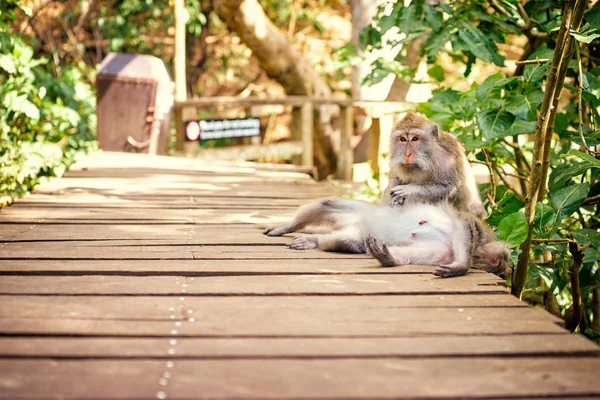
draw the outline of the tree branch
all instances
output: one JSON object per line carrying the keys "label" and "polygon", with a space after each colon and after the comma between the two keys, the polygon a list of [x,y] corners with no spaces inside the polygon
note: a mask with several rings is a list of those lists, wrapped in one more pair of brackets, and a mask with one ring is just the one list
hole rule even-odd
{"label": "tree branch", "polygon": [[573,332],[576,330],[580,323],[583,315],[583,307],[581,297],[581,291],[579,277],[579,273],[583,260],[583,253],[577,244],[578,243],[569,243],[569,249],[574,259],[572,264],[569,269],[570,273],[571,293],[573,302],[572,305],[565,314],[566,327]]}
{"label": "tree branch", "polygon": [[581,59],[580,52],[580,48],[579,43],[575,42],[574,45],[576,52],[576,56],[578,67],[578,83],[577,92],[578,114],[579,119],[578,124],[578,129],[583,148],[582,151],[587,153],[589,150],[585,138],[583,134],[583,105],[582,101],[583,85],[583,72]]}
{"label": "tree branch", "polygon": [[487,166],[489,173],[490,177],[491,189],[491,193],[489,194],[488,199],[492,208],[496,205],[495,201],[496,195],[496,190],[497,184],[495,174],[492,163],[490,161],[488,153],[484,148],[482,151],[484,155],[485,159],[485,165]]}
{"label": "tree branch", "polygon": [[549,164],[544,163],[546,152],[550,152],[550,142],[553,132],[558,98],[564,83],[564,76],[570,57],[571,41],[570,30],[572,26],[576,27],[580,25],[586,3],[584,0],[576,0],[575,4],[565,0],[560,28],[551,66],[549,71],[540,113],[536,126],[531,174],[529,180],[529,185],[525,202],[525,213],[528,223],[528,235],[525,241],[521,244],[517,267],[513,272],[511,292],[515,296],[520,297],[526,280],[532,239],[533,223],[535,216],[535,204],[545,193],[545,180]]}
{"label": "tree branch", "polygon": [[517,65],[526,65],[535,64],[542,65],[550,61],[550,59],[537,59],[533,60],[520,60],[514,63]]}

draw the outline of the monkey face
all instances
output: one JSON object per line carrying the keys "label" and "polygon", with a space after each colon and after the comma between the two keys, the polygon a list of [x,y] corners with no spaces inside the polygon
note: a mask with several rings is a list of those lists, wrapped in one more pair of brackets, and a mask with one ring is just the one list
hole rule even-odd
{"label": "monkey face", "polygon": [[423,141],[423,137],[420,130],[407,130],[398,134],[396,138],[399,152],[401,155],[401,164],[402,164],[410,168],[418,165],[421,150],[419,149]]}

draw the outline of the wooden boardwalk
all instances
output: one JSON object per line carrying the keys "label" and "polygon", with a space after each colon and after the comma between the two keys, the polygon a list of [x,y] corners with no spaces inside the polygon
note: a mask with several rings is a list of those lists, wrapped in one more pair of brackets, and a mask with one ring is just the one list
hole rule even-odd
{"label": "wooden boardwalk", "polygon": [[476,270],[463,277],[442,280],[431,275],[432,267],[379,268],[368,256],[289,250],[290,237],[274,238],[264,237],[257,225],[272,224],[290,216],[299,204],[331,193],[327,186],[298,173],[277,171],[265,166],[201,163],[180,159],[122,154],[95,154],[80,163],[61,179],[39,186],[35,193],[0,212],[0,399],[202,399],[530,398],[561,397],[600,397],[600,348],[583,337],[571,335],[561,327],[560,320],[539,309],[530,308],[507,293],[501,279]]}

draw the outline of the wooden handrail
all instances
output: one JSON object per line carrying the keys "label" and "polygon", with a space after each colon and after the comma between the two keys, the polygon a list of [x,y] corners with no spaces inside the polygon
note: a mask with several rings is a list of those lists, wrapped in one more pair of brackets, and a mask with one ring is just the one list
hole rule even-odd
{"label": "wooden handrail", "polygon": [[[337,177],[348,180],[352,178],[353,150],[351,144],[351,139],[353,135],[353,117],[355,108],[361,109],[363,113],[373,118],[374,125],[379,126],[379,119],[409,110],[410,106],[403,102],[363,100],[359,100],[305,96],[267,97],[250,97],[221,96],[217,97],[210,97],[194,98],[175,102],[174,108],[175,112],[178,148],[184,145],[178,143],[183,141],[183,110],[211,107],[243,108],[248,109],[253,106],[266,105],[277,105],[290,106],[294,108],[293,117],[298,118],[297,133],[295,131],[292,139],[302,143],[303,151],[301,161],[302,165],[309,167],[313,166],[312,129],[312,115],[315,107],[326,105],[334,105],[340,107],[341,132],[339,161],[337,167]],[[381,152],[379,148],[379,129],[373,133],[374,153],[373,165],[374,170],[378,170],[378,156]]]}
{"label": "wooden handrail", "polygon": [[311,103],[315,106],[328,105],[336,105],[344,107],[354,106],[364,108],[382,107],[388,109],[395,109],[402,110],[407,108],[407,103],[402,102],[384,101],[357,100],[347,99],[313,97],[309,96],[296,96],[274,97],[266,98],[251,96],[253,97],[218,96],[213,97],[208,97],[194,98],[182,101],[175,102],[175,109],[180,109],[188,107],[206,107],[217,106],[246,107],[256,105],[286,105],[300,107],[307,103]]}

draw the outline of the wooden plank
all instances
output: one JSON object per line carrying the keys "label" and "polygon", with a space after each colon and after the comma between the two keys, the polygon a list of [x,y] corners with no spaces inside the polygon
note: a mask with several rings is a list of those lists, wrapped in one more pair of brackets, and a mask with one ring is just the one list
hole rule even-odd
{"label": "wooden plank", "polygon": [[[283,244],[244,246],[211,245],[205,246],[185,242],[180,245],[169,246],[161,245],[148,245],[126,246],[93,244],[93,242],[85,242],[79,246],[71,246],[69,242],[63,242],[61,247],[56,245],[61,242],[42,242],[33,247],[25,242],[9,242],[0,244],[0,259],[36,259],[41,260],[64,259],[109,259],[132,260],[148,259],[155,260],[178,259],[209,259],[213,260],[228,259],[335,259],[370,259],[366,254],[350,254],[327,252],[317,250],[303,251],[290,250],[287,246]],[[374,264],[378,264],[375,260],[371,259]]]}
{"label": "wooden plank", "polygon": [[230,277],[224,276],[208,276],[186,279],[164,276],[107,276],[103,275],[89,276],[0,276],[0,294],[50,294],[54,295],[97,294],[176,295],[180,293],[191,295],[265,295],[334,294],[338,295],[367,294],[423,294],[436,293],[440,294],[457,293],[507,293],[502,280],[491,274],[469,274],[451,279],[443,279],[430,275],[388,275],[368,276],[346,275],[301,275],[279,276],[275,275]]}
{"label": "wooden plank", "polygon": [[211,208],[215,209],[252,208],[262,209],[269,208],[277,209],[282,208],[295,208],[306,203],[306,201],[291,199],[273,199],[253,198],[221,197],[217,198],[209,197],[173,196],[161,199],[156,196],[139,195],[112,197],[87,192],[85,193],[77,193],[57,195],[48,195],[38,194],[20,200],[11,206],[16,208],[25,207],[47,207],[58,208],[62,207],[105,208],[168,208],[172,209],[187,208]]}
{"label": "wooden plank", "polygon": [[31,335],[54,336],[58,335],[75,336],[135,336],[172,338],[185,337],[277,337],[283,336],[300,337],[364,337],[376,338],[381,336],[402,337],[447,336],[459,335],[464,336],[537,334],[565,334],[565,329],[548,320],[498,320],[424,321],[411,321],[371,319],[334,319],[338,312],[334,310],[324,317],[301,311],[290,313],[280,313],[273,317],[273,309],[265,309],[261,312],[249,314],[239,308],[231,319],[219,318],[220,310],[210,316],[204,314],[196,317],[195,322],[163,320],[100,320],[96,319],[0,318],[0,331],[4,335],[16,336]]}
{"label": "wooden plank", "polygon": [[39,186],[39,190],[43,193],[54,190],[60,190],[83,191],[87,189],[91,191],[108,190],[125,190],[129,192],[137,191],[141,193],[154,191],[158,189],[171,189],[176,192],[181,190],[182,194],[198,192],[217,192],[243,190],[257,192],[256,184],[260,184],[261,190],[272,191],[283,188],[295,192],[305,191],[311,193],[330,193],[328,184],[320,184],[310,181],[292,179],[288,180],[241,178],[219,178],[207,179],[190,176],[177,177],[168,175],[163,177],[154,175],[148,178],[124,175],[119,177],[89,178],[85,177],[75,178],[64,177],[58,180],[52,180]]}
{"label": "wooden plank", "polygon": [[312,295],[312,304],[306,306],[306,301],[296,301],[295,296],[273,299],[266,301],[260,297],[252,297],[225,299],[212,297],[202,298],[186,296],[181,304],[178,297],[147,296],[142,299],[130,296],[123,296],[104,298],[100,296],[76,297],[77,305],[64,296],[0,296],[4,302],[0,306],[0,318],[33,319],[37,318],[60,319],[66,318],[104,320],[184,321],[191,317],[201,316],[203,320],[214,319],[232,320],[242,307],[249,318],[260,318],[266,312],[270,312],[275,319],[288,318],[304,318],[311,314],[316,320],[327,319],[335,312],[335,319],[362,322],[379,318],[388,322],[419,321],[468,321],[499,320],[507,318],[513,320],[546,321],[558,323],[563,321],[539,309],[516,306],[501,306],[487,307],[482,304],[456,307],[446,305],[423,307],[416,305],[409,307],[396,305],[403,300],[396,297],[389,297],[384,301],[369,302],[368,298],[361,300],[361,296],[350,296],[348,301],[352,306],[342,303],[333,296],[323,296],[323,300]]}
{"label": "wooden plank", "polygon": [[[411,398],[474,398],[573,397],[600,396],[600,380],[589,371],[599,371],[600,357],[531,358],[517,357],[508,362],[504,357],[483,358],[371,359],[367,358],[340,360],[213,360],[179,360],[175,362],[134,360],[118,362],[111,360],[70,361],[38,360],[0,360],[0,369],[4,377],[0,382],[0,396],[6,398],[73,398],[88,399],[97,398],[100,392],[104,398],[156,398],[158,391],[165,398],[225,399],[240,398],[291,399],[307,398],[316,399],[368,399],[376,393],[378,398],[400,398],[410,394]],[[159,382],[164,372],[168,372],[166,386],[160,386]],[[562,368],[555,368],[558,362]]]}
{"label": "wooden plank", "polygon": [[12,237],[4,239],[8,242],[13,241],[27,241],[30,247],[35,242],[55,242],[57,246],[67,245],[61,241],[70,241],[69,246],[91,245],[110,246],[136,245],[203,244],[290,244],[291,237],[269,237],[262,234],[262,229],[248,224],[226,224],[211,226],[210,228],[163,224],[159,229],[150,225],[139,225],[134,224],[120,225],[93,224],[83,225],[33,224],[29,225],[8,225],[8,230],[14,232]]}
{"label": "wooden plank", "polygon": [[239,174],[261,176],[265,177],[276,176],[280,178],[296,176],[300,179],[311,179],[304,172],[303,168],[288,164],[278,164],[222,161],[195,159],[180,157],[143,155],[128,153],[106,152],[97,152],[89,154],[70,167],[68,174],[76,173],[78,171],[119,171],[123,174],[132,171],[141,171],[145,173],[168,173],[174,171],[178,174],[203,173],[214,173],[222,176]]}
{"label": "wooden plank", "polygon": [[542,341],[538,335],[520,335],[517,340],[512,336],[472,336],[467,339],[457,336],[413,337],[381,337],[374,340],[366,338],[221,338],[217,340],[210,338],[183,338],[166,340],[162,338],[95,338],[0,337],[0,357],[59,358],[169,359],[174,360],[182,359],[283,358],[342,358],[359,357],[382,358],[442,356],[446,357],[469,356],[473,357],[490,356],[529,356],[600,355],[600,347],[580,335],[570,339],[569,333],[544,335]]}
{"label": "wooden plank", "polygon": [[[187,164],[186,169],[179,169],[150,166],[126,168],[118,167],[114,168],[106,167],[98,167],[81,169],[76,166],[67,171],[61,179],[69,180],[74,183],[78,179],[88,183],[94,178],[133,179],[187,181],[192,180],[199,183],[261,183],[265,181],[282,183],[329,187],[329,184],[316,181],[296,166],[285,164],[253,164],[243,167],[231,162],[225,163],[211,160],[209,161],[195,161]],[[167,158],[177,163],[178,158]]]}
{"label": "wooden plank", "polygon": [[[417,309],[416,313],[424,309],[438,309],[451,308],[453,313],[467,317],[470,310],[496,308],[506,309],[529,308],[526,304],[513,297],[502,294],[478,294],[476,295],[420,295],[404,296],[374,295],[364,296],[360,295],[346,296],[281,296],[276,299],[262,296],[227,297],[217,296],[196,297],[192,296],[185,297],[183,302],[176,296],[91,296],[62,296],[8,295],[0,296],[0,316],[31,318],[47,316],[64,318],[73,317],[117,318],[140,315],[165,318],[173,315],[177,318],[187,318],[190,310],[206,310],[217,317],[219,309],[228,310],[233,313],[241,309],[275,309],[282,313],[289,309],[302,309],[311,310],[316,308],[331,309],[358,310],[367,317],[370,309],[388,308],[391,312],[400,309]],[[536,310],[537,314],[552,319],[551,314],[545,314],[540,310]],[[526,312],[530,316],[534,312]]]}
{"label": "wooden plank", "polygon": [[[218,261],[205,259],[188,260],[184,263],[179,260],[137,260],[133,262],[129,260],[90,260],[76,259],[72,260],[58,259],[47,260],[31,259],[0,259],[0,275],[12,274],[33,275],[79,275],[83,274],[132,275],[180,275],[191,276],[224,275],[260,275],[323,274],[431,274],[435,267],[430,266],[414,265],[390,268],[383,268],[371,259],[365,258],[349,258],[347,259],[336,259],[336,263],[328,259],[311,259],[309,264],[305,259],[255,259],[239,260],[223,259]],[[468,273],[473,274],[485,273],[474,269]]]}
{"label": "wooden plank", "polygon": [[19,224],[21,225],[0,225],[0,241],[9,240],[25,232],[31,228],[25,225]]}
{"label": "wooden plank", "polygon": [[276,223],[281,223],[290,219],[294,212],[290,209],[273,210],[230,209],[225,212],[221,210],[205,209],[166,209],[159,212],[151,209],[78,208],[26,207],[28,208],[15,208],[0,215],[0,222],[8,222],[13,223],[17,222],[36,223],[69,222],[96,223],[101,222],[105,224],[109,221],[114,224],[127,222],[132,223],[147,223],[151,222],[172,223],[193,223],[200,224],[209,223],[213,224],[234,223],[250,223],[254,224],[261,223],[265,224]]}

